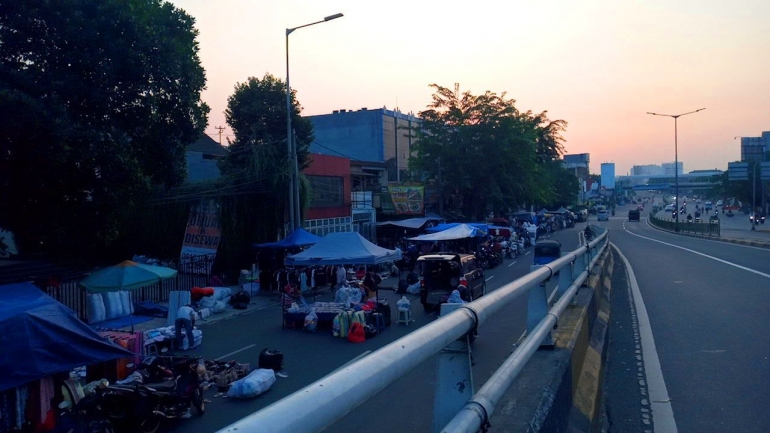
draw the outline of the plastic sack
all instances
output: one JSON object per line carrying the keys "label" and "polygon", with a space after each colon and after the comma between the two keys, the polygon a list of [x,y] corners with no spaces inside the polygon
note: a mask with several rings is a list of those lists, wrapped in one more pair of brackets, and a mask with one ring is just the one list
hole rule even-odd
{"label": "plastic sack", "polygon": [[131,292],[123,290],[118,292],[120,297],[124,315],[130,315],[134,313],[134,309],[132,299]]}
{"label": "plastic sack", "polygon": [[398,300],[396,304],[398,310],[411,310],[411,304],[409,300],[404,296],[403,296]]}
{"label": "plastic sack", "polygon": [[252,398],[267,391],[276,382],[275,373],[272,369],[256,369],[247,376],[232,383],[228,391],[228,397],[239,398]]}
{"label": "plastic sack", "polygon": [[348,301],[352,304],[360,303],[363,295],[360,289],[355,287],[350,287],[348,288],[347,289],[348,297]]}
{"label": "plastic sack", "polygon": [[231,288],[227,287],[213,287],[214,292],[213,296],[215,300],[222,300],[232,295],[232,291]]}
{"label": "plastic sack", "polygon": [[304,330],[310,332],[314,332],[316,329],[318,321],[318,317],[313,308],[304,320]]}
{"label": "plastic sack", "polygon": [[335,303],[344,304],[348,303],[348,297],[347,288],[343,287],[337,290],[335,294]]}
{"label": "plastic sack", "polygon": [[300,311],[300,307],[299,306],[296,302],[292,302],[290,307],[287,310],[288,313],[296,313]]}
{"label": "plastic sack", "polygon": [[103,299],[100,293],[93,293],[87,295],[87,312],[88,322],[92,324],[101,322],[106,320],[106,311]]}
{"label": "plastic sack", "polygon": [[118,292],[107,292],[102,294],[106,312],[106,319],[112,319],[116,318],[123,317],[123,311]]}
{"label": "plastic sack", "polygon": [[447,303],[455,303],[462,304],[464,303],[458,290],[453,290],[451,294],[447,300]]}
{"label": "plastic sack", "polygon": [[201,308],[211,308],[213,309],[215,302],[216,304],[216,299],[212,296],[206,296],[201,299],[198,304]]}
{"label": "plastic sack", "polygon": [[218,314],[224,312],[227,306],[227,302],[224,300],[219,300],[214,303],[213,308],[213,312],[214,314]]}
{"label": "plastic sack", "polygon": [[408,286],[405,291],[409,294],[418,295],[420,294],[420,283],[418,280],[418,282]]}

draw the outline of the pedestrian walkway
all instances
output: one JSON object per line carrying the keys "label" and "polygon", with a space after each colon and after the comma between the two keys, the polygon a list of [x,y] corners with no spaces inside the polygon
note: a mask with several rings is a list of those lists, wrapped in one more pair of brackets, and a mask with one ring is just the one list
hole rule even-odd
{"label": "pedestrian walkway", "polygon": [[[719,213],[720,223],[720,235],[719,237],[682,233],[678,234],[683,235],[724,242],[770,249],[770,222],[766,225],[762,224],[756,225],[753,231],[747,214],[741,213],[737,213],[732,217]],[[665,212],[660,211],[664,213],[658,213],[659,218],[670,218]],[[664,230],[654,226],[653,227],[659,230]],[[708,219],[708,214],[703,217]]]}

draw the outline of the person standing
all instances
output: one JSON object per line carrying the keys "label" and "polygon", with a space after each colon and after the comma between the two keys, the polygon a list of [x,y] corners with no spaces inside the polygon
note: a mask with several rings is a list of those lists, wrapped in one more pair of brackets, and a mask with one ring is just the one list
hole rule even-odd
{"label": "person standing", "polygon": [[194,309],[189,304],[178,308],[175,323],[175,347],[180,350],[183,349],[183,337],[182,330],[184,329],[186,333],[189,348],[194,348],[194,343],[193,328],[198,317],[198,316]]}

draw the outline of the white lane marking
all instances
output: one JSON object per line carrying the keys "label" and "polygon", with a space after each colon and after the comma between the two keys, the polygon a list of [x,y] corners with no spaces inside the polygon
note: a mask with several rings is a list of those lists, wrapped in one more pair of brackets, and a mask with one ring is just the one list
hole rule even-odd
{"label": "white lane marking", "polygon": [[677,433],[677,429],[672,408],[660,364],[652,332],[648,314],[634,273],[626,257],[622,254],[617,246],[610,243],[623,261],[626,268],[628,279],[633,295],[642,347],[642,354],[644,361],[645,375],[647,380],[649,399],[652,411],[653,431],[657,433]]}
{"label": "white lane marking", "polygon": [[530,254],[531,251],[528,251],[523,254],[526,255]]}
{"label": "white lane marking", "polygon": [[214,359],[217,361],[224,360],[222,359],[228,358],[233,355],[249,349],[256,346],[256,344],[251,344],[233,352],[224,355]]}
{"label": "white lane marking", "polygon": [[654,239],[634,233],[628,230],[624,230],[628,233],[634,236],[638,237],[679,249],[693,253],[697,255],[717,261],[755,274],[768,278],[770,278],[770,274],[765,273],[734,263],[712,256],[687,248],[676,245],[666,242]]}
{"label": "white lane marking", "polygon": [[511,267],[512,265],[516,263],[516,261],[514,261],[510,263],[507,267]]}
{"label": "white lane marking", "polygon": [[491,276],[485,280],[487,282],[493,278],[495,277],[493,276]]}

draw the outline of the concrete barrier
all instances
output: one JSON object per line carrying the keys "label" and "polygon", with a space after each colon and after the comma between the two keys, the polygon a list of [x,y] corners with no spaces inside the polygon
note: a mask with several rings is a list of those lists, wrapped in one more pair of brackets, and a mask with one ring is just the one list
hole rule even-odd
{"label": "concrete barrier", "polygon": [[555,344],[552,350],[544,349],[537,352],[527,364],[514,385],[501,400],[491,418],[489,432],[599,432],[602,409],[603,381],[610,315],[611,283],[614,259],[609,247],[592,271],[585,285],[576,293],[574,303],[563,313],[553,334]]}

